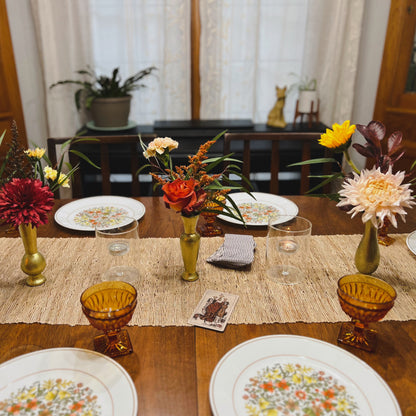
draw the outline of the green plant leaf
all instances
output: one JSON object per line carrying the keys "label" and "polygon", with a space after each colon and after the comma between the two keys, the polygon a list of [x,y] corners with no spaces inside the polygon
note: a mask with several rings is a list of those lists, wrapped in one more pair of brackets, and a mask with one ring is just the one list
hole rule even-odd
{"label": "green plant leaf", "polygon": [[0,138],[0,147],[2,143],[6,133],[6,130],[4,130]]}
{"label": "green plant leaf", "polygon": [[314,191],[322,187],[340,177],[343,177],[343,174],[340,172],[338,172],[330,176],[319,184],[308,191],[307,194],[309,194]]}
{"label": "green plant leaf", "polygon": [[316,159],[312,159],[304,161],[298,162],[288,165],[287,166],[287,167],[300,166],[311,164],[328,163],[338,163],[338,161],[336,159],[332,158],[318,158]]}
{"label": "green plant leaf", "polygon": [[150,167],[151,169],[152,165],[150,164],[146,164],[142,165],[135,173],[135,177],[136,176],[142,172],[145,168],[149,168]]}
{"label": "green plant leaf", "polygon": [[74,149],[71,149],[70,152],[76,155],[87,162],[88,163],[92,166],[100,170],[102,168],[97,165],[84,154],[83,153],[78,151]]}
{"label": "green plant leaf", "polygon": [[225,130],[221,132],[216,136],[212,139],[215,142],[225,134],[228,130]]}

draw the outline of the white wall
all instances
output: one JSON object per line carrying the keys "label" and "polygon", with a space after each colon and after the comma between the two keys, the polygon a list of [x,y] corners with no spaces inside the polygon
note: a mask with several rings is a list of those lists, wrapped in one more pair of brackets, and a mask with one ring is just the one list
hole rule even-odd
{"label": "white wall", "polygon": [[[385,38],[390,8],[390,0],[365,0],[365,6],[363,22],[363,28],[359,56],[359,68],[356,82],[354,98],[354,107],[351,122],[355,124],[363,124],[367,125],[373,118],[375,103],[377,92],[380,69],[383,55]],[[351,156],[358,167],[364,167],[365,159],[352,150]],[[366,142],[359,133],[356,133],[353,140],[361,143]]]}

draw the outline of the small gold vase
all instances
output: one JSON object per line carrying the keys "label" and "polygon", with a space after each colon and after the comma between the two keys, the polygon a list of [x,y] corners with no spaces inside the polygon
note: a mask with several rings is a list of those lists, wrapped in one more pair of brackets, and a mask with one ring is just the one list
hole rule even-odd
{"label": "small gold vase", "polygon": [[365,228],[364,233],[356,252],[355,257],[355,264],[359,272],[363,274],[371,274],[378,268],[380,260],[380,255],[378,243],[378,234],[377,229],[370,220],[365,223]]}
{"label": "small gold vase", "polygon": [[182,279],[186,281],[191,282],[198,280],[199,277],[196,271],[196,267],[198,256],[200,244],[200,236],[196,230],[196,225],[198,221],[199,215],[190,217],[181,216],[184,226],[184,231],[180,237],[180,243],[183,261],[185,270],[182,274]]}
{"label": "small gold vase", "polygon": [[38,286],[43,284],[46,279],[42,273],[46,266],[46,261],[42,254],[37,251],[37,228],[32,226],[32,224],[21,224],[19,227],[19,232],[23,242],[25,253],[21,261],[21,268],[24,273],[28,275],[25,283],[30,286]]}

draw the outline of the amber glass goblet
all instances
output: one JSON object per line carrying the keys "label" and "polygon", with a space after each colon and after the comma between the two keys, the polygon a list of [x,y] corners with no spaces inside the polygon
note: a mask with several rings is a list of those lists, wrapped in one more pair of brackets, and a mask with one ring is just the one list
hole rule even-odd
{"label": "amber glass goblet", "polygon": [[342,324],[338,337],[338,342],[368,351],[374,351],[376,346],[376,331],[368,327],[368,323],[380,321],[388,312],[393,306],[396,296],[396,292],[394,288],[382,280],[368,275],[360,274],[354,274],[345,276],[339,279],[337,292],[340,304],[344,312],[352,318],[352,322]]}
{"label": "amber glass goblet", "polygon": [[[204,220],[204,223],[198,227],[198,231],[200,235],[206,237],[223,235],[223,231],[219,225],[217,224],[216,219],[220,212],[214,212],[202,211],[200,215],[201,215]],[[204,208],[211,210],[222,211],[223,207],[216,202],[217,200],[222,203],[225,201],[225,197],[221,196],[213,200],[206,201]]]}
{"label": "amber glass goblet", "polygon": [[382,225],[378,230],[378,243],[385,246],[389,246],[393,243],[395,242],[395,238],[392,237],[388,235],[388,229],[391,224],[391,222],[389,218],[385,217]]}
{"label": "amber glass goblet", "polygon": [[129,336],[126,330],[120,330],[130,321],[137,303],[137,293],[135,288],[128,283],[119,281],[109,281],[97,284],[85,290],[82,294],[80,299],[83,312],[88,319],[92,326],[104,332],[94,338],[94,344],[95,350],[111,357],[130,354],[133,350]]}

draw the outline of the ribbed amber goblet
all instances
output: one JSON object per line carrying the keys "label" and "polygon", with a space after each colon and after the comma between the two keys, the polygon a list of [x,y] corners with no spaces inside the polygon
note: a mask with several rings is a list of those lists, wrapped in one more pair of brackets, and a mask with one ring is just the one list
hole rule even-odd
{"label": "ribbed amber goblet", "polygon": [[342,324],[338,337],[339,342],[368,351],[374,351],[376,346],[376,331],[368,327],[368,323],[380,321],[393,306],[396,296],[396,292],[394,288],[384,281],[369,275],[359,274],[355,274],[345,276],[339,279],[337,292],[340,304],[344,312],[352,318],[352,322]]}
{"label": "ribbed amber goblet", "polygon": [[208,237],[215,236],[219,236],[223,235],[223,230],[216,222],[217,217],[220,213],[219,211],[223,211],[223,206],[218,204],[217,201],[224,204],[225,198],[224,196],[220,196],[213,200],[210,200],[204,204],[206,209],[217,211],[217,212],[202,211],[200,215],[201,215],[204,220],[203,224],[199,226],[198,231],[201,236]]}
{"label": "ribbed amber goblet", "polygon": [[80,299],[83,312],[88,319],[92,326],[104,332],[104,334],[99,335],[94,338],[94,344],[95,350],[111,357],[130,354],[133,350],[129,336],[126,330],[120,330],[130,321],[137,303],[137,293],[135,288],[128,283],[119,281],[110,281],[97,284],[85,290],[82,294]]}

